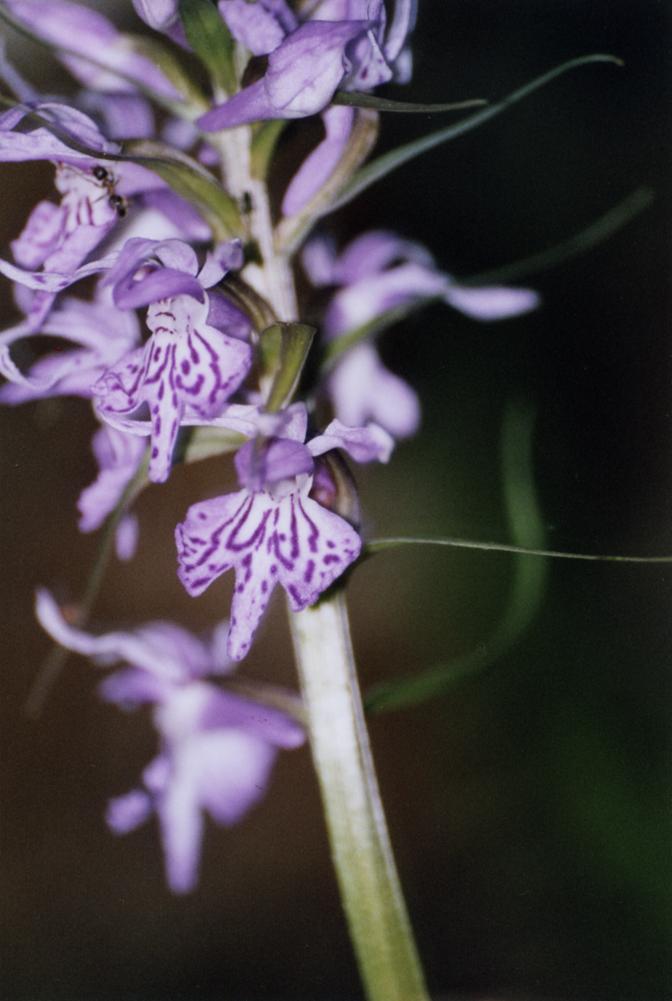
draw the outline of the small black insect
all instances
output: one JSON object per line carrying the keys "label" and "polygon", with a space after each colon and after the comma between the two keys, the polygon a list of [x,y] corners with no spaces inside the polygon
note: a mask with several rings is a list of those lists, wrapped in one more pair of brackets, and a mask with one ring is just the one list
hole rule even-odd
{"label": "small black insect", "polygon": [[121,218],[125,217],[127,213],[127,202],[123,197],[117,194],[111,194],[108,199],[109,203],[115,210],[118,216]]}
{"label": "small black insect", "polygon": [[111,177],[107,169],[100,165],[98,165],[93,168],[93,175],[95,179],[101,182],[111,182]]}

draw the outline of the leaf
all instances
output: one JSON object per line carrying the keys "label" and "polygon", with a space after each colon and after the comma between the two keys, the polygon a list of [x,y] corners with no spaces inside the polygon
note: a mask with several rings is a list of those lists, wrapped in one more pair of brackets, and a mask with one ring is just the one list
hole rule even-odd
{"label": "leaf", "polygon": [[470,99],[459,102],[443,103],[418,103],[393,100],[366,93],[338,91],[331,102],[335,104],[354,107],[369,108],[382,112],[405,113],[415,114],[422,113],[428,114],[450,112],[485,105],[489,103],[484,99]]}
{"label": "leaf", "polygon": [[218,427],[201,426],[194,429],[186,429],[192,432],[185,437],[185,444],[178,447],[173,461],[188,464],[237,451],[247,439],[244,435]]}
{"label": "leaf", "polygon": [[[548,565],[543,561],[538,561],[519,555],[514,566],[513,577],[505,610],[493,633],[474,650],[448,664],[440,665],[408,678],[382,684],[373,689],[366,700],[367,708],[373,712],[417,704],[444,693],[463,681],[491,667],[516,643],[535,618],[541,605],[547,587]],[[502,425],[501,462],[505,508],[511,534],[521,546],[542,547],[545,540],[545,530],[533,478],[533,440],[534,420],[531,408],[516,402],[507,407]]]}
{"label": "leaf", "polygon": [[277,366],[266,405],[267,412],[277,412],[290,401],[296,389],[315,333],[315,328],[303,323],[276,323],[263,332],[261,338],[261,358]]}
{"label": "leaf", "polygon": [[659,555],[649,556],[610,554],[590,554],[530,547],[519,545],[490,542],[448,537],[431,538],[421,537],[392,537],[372,540],[366,547],[366,555],[372,555],[378,552],[408,545],[434,546],[473,550],[515,554],[525,556],[596,562],[614,562],[644,564],[663,564],[672,563],[672,555]]}
{"label": "leaf", "polygon": [[459,137],[487,122],[563,74],[581,66],[605,62],[622,65],[622,61],[612,55],[600,54],[591,54],[571,60],[534,79],[495,104],[491,105],[461,121],[403,145],[375,159],[355,173],[342,189],[339,195],[330,205],[330,211],[346,205],[369,187],[399,167],[420,155],[444,143]]}
{"label": "leaf", "polygon": [[234,41],[223,19],[214,5],[208,0],[180,0],[179,11],[186,36],[193,50],[207,69],[216,87],[228,94],[232,93],[238,88],[234,64]]}
{"label": "leaf", "polygon": [[154,141],[140,140],[125,144],[128,154],[116,158],[129,160],[147,167],[165,180],[175,192],[183,197],[199,210],[210,225],[216,240],[221,240],[242,234],[243,227],[236,201],[227,193],[208,171],[192,158],[168,145]]}
{"label": "leaf", "polygon": [[600,244],[632,220],[653,202],[655,196],[652,190],[643,187],[636,190],[584,229],[556,245],[515,262],[477,275],[458,279],[459,285],[469,287],[515,281],[551,268],[585,252]]}
{"label": "leaf", "polygon": [[284,119],[275,119],[267,122],[259,123],[254,130],[250,146],[250,167],[252,176],[260,180],[265,180],[267,175],[269,166],[279,138],[287,123]]}

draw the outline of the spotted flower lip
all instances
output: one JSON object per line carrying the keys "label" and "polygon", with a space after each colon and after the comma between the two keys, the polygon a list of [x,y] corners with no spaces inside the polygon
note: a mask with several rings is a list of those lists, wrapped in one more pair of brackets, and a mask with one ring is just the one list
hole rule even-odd
{"label": "spotted flower lip", "polygon": [[200,595],[220,574],[234,568],[235,580],[228,645],[229,655],[238,661],[247,654],[255,631],[276,584],[280,584],[287,593],[292,611],[299,611],[315,602],[361,553],[361,537],[346,520],[322,506],[309,496],[315,457],[337,447],[347,450],[357,461],[388,461],[393,441],[380,427],[348,428],[335,420],[316,438],[303,445],[304,432],[295,438],[272,438],[265,443],[251,441],[237,454],[236,467],[243,490],[190,506],[184,523],[177,525],[178,575],[190,596]]}
{"label": "spotted flower lip", "polygon": [[102,667],[120,663],[128,665],[105,678],[100,687],[101,698],[126,710],[145,704],[153,707],[153,721],[161,742],[159,752],[143,771],[141,786],[108,802],[107,823],[116,834],[129,833],[156,813],[159,822],[168,884],[175,894],[190,892],[197,883],[205,813],[225,827],[238,822],[263,796],[279,749],[296,749],[306,740],[302,726],[281,712],[217,688],[206,679],[229,673],[233,666],[225,651],[226,622],[220,623],[206,641],[171,622],[152,622],[133,630],[94,635],[68,625],[50,593],[40,589],[36,601],[37,617],[47,632],[65,648],[89,657]]}
{"label": "spotted flower lip", "polygon": [[[241,337],[241,314],[211,310],[210,298],[205,290],[220,280],[240,259],[240,245],[236,242],[223,245],[207,257],[200,271],[196,252],[187,244],[178,240],[161,241],[133,239],[126,243],[104,283],[112,288],[115,305],[123,309],[148,305],[146,321],[152,334],[144,347],[136,349],[103,374],[93,388],[97,399],[97,412],[101,419],[123,430],[125,422],[139,418],[144,434],[146,425],[142,408],[148,407],[152,438],[148,478],[155,482],[165,481],[169,475],[173,450],[179,428],[185,417],[195,417],[205,422],[220,415],[228,399],[238,388],[248,373],[252,360],[251,346]],[[230,334],[212,324],[215,317],[227,319],[233,328]]]}

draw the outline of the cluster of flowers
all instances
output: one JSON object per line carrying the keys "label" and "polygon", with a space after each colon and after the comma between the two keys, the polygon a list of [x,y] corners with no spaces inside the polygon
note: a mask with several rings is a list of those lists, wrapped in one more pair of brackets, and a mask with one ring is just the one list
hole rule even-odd
{"label": "cluster of flowers", "polygon": [[[341,449],[357,462],[388,461],[395,439],[410,436],[419,424],[419,403],[411,387],[384,367],[373,344],[362,339],[341,354],[308,400],[270,408],[262,356],[263,329],[239,288],[247,287],[258,301],[268,294],[263,271],[245,248],[244,233],[222,242],[195,208],[148,167],[122,155],[122,140],[161,140],[209,168],[217,158],[213,133],[259,121],[321,114],[325,135],[300,165],[285,190],[279,212],[286,218],[301,212],[342,162],[358,114],[353,106],[332,103],[337,91],[367,91],[379,84],[409,78],[411,64],[407,41],[415,16],[413,0],[398,0],[389,20],[382,0],[323,0],[291,7],[285,0],[221,0],[215,9],[236,43],[240,67],[262,56],[254,81],[195,118],[154,114],[147,92],[176,107],[186,99],[173,81],[100,14],[68,0],[5,0],[4,9],[50,44],[83,89],[69,102],[37,94],[3,57],[0,72],[20,102],[0,115],[0,161],[51,161],[59,200],[40,200],[11,246],[13,260],[0,259],[0,272],[12,281],[20,320],[0,334],[0,401],[8,405],[65,394],[91,399],[98,427],[92,443],[100,474],[79,496],[80,530],[93,531],[105,523],[145,467],[151,482],[167,481],[185,428],[216,428],[242,437],[234,459],[240,490],[192,505],[176,530],[179,578],[190,595],[198,595],[228,569],[236,573],[231,614],[207,644],[168,622],[96,637],[69,625],[48,593],[38,595],[38,619],[59,643],[100,663],[124,662],[130,666],[103,681],[102,697],[119,705],[152,704],[162,750],[143,772],[143,787],[111,802],[107,821],[116,832],[130,831],[156,810],[160,821],[169,884],[178,893],[196,882],[203,809],[221,824],[234,822],[260,797],[278,747],[296,747],[304,738],[296,720],[218,687],[211,681],[245,656],[276,583],[285,589],[294,612],[313,604],[360,554],[361,536],[339,505],[332,450]],[[384,230],[361,235],[339,253],[325,235],[312,236],[302,250],[303,269],[312,286],[332,289],[320,331],[323,344],[346,336],[388,310],[427,299],[440,299],[471,317],[488,321],[534,308],[537,296],[527,289],[462,287],[440,270],[425,249]],[[176,0],[133,0],[138,16],[178,46],[188,47]],[[118,556],[132,558],[138,529],[129,513],[117,526]],[[37,336],[59,339],[59,351],[34,354]],[[309,424],[330,409],[332,418],[322,432],[309,438]],[[90,278],[86,298],[73,293],[74,286]]]}

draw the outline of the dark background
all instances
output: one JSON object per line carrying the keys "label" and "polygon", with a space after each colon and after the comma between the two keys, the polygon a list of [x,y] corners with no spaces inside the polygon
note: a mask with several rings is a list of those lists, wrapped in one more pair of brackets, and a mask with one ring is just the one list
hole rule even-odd
{"label": "dark background", "polygon": [[[446,534],[507,541],[497,453],[507,402],[521,398],[537,411],[533,465],[550,546],[582,552],[672,554],[669,253],[669,7],[654,0],[420,0],[413,86],[398,96],[433,101],[478,96],[495,99],[560,61],[591,51],[614,52],[626,65],[580,68],[478,131],[400,170],[349,208],[337,226],[344,238],[371,226],[392,227],[427,244],[445,269],[466,277],[550,246],[580,230],[642,184],[655,189],[656,203],[607,243],[528,281],[543,293],[543,309],[519,321],[482,326],[445,309],[431,309],[387,337],[383,352],[423,395],[424,427],[417,439],[400,447],[389,468],[358,473],[369,535]],[[437,995],[656,1001],[672,997],[670,950],[670,666],[672,658],[671,572],[667,567],[554,562],[542,607],[529,631],[488,672],[419,707],[372,718],[372,739],[399,864],[430,985]],[[99,704],[92,667],[73,656],[40,721],[26,720],[22,703],[48,644],[31,617],[33,587],[47,583],[63,598],[81,594],[96,540],[77,534],[73,505],[94,471],[88,448],[92,423],[86,403],[68,400],[4,411],[0,436],[4,506],[0,529],[4,565],[2,801],[2,997],[107,999],[342,1001],[361,996],[332,873],[308,751],[282,756],[267,800],[233,831],[208,828],[200,889],[183,900],[165,890],[156,830],[150,826],[119,840],[109,835],[102,818],[106,799],[131,787],[155,748],[149,720]],[[354,573],[349,594],[363,686],[456,659],[488,638],[507,598],[512,562],[506,555],[410,549],[381,555]],[[189,502],[217,492],[219,467],[205,464],[175,471],[168,486],[148,490],[138,504],[143,539],[135,562],[113,567],[95,613],[97,626],[169,616],[197,629],[226,613],[231,582],[221,582],[195,603],[185,596],[175,577],[172,531]],[[48,168],[3,167],[2,255],[37,197],[49,191]],[[277,598],[244,672],[292,685],[291,656],[281,601]],[[387,147],[442,123],[439,117],[385,118],[382,142]],[[27,61],[42,74],[46,57],[30,48]]]}

